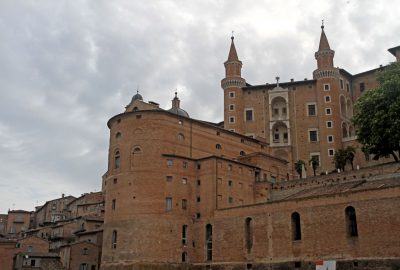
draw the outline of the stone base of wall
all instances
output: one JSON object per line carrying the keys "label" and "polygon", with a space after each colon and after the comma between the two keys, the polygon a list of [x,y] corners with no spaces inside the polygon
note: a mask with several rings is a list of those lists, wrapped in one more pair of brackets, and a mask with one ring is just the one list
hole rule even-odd
{"label": "stone base of wall", "polygon": [[[248,270],[246,269],[256,270],[315,270],[315,262],[309,262],[301,261],[297,262],[291,261],[292,262],[274,263],[269,264],[265,263],[253,263],[231,264],[227,263],[221,264],[206,264],[202,265],[180,264],[135,264],[131,265],[121,264],[114,264],[102,265],[101,270],[206,270],[210,269],[215,270]],[[400,270],[400,258],[398,259],[366,260],[355,260],[337,261],[336,268],[338,270]]]}

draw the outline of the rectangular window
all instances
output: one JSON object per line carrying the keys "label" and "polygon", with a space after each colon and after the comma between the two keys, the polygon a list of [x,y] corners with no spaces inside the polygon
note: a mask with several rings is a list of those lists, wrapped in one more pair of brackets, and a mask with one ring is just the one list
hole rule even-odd
{"label": "rectangular window", "polygon": [[365,90],[365,84],[366,83],[362,82],[359,84],[360,90],[360,92],[364,92]]}
{"label": "rectangular window", "polygon": [[334,151],[335,153],[334,149],[328,149],[328,156],[334,156]]}
{"label": "rectangular window", "polygon": [[185,245],[187,244],[187,230],[188,226],[187,225],[183,225],[182,228],[182,244]]}
{"label": "rectangular window", "polygon": [[330,84],[324,84],[324,91],[330,91]]}
{"label": "rectangular window", "polygon": [[229,197],[228,201],[230,202],[228,203],[233,203],[233,197]]}
{"label": "rectangular window", "polygon": [[331,102],[331,98],[328,94],[326,97],[325,95],[325,102],[327,103]]}
{"label": "rectangular window", "polygon": [[172,176],[166,176],[166,181],[168,182],[172,182],[173,178]]}
{"label": "rectangular window", "polygon": [[349,94],[350,91],[350,86],[348,82],[346,84],[346,89]]}
{"label": "rectangular window", "polygon": [[173,160],[171,159],[167,159],[166,163],[167,165],[167,167],[172,167],[173,163]]}
{"label": "rectangular window", "polygon": [[332,113],[332,109],[330,108],[325,108],[325,114],[327,115],[331,115]]}
{"label": "rectangular window", "polygon": [[229,119],[229,123],[235,123],[235,117],[234,116],[230,116]]}
{"label": "rectangular window", "polygon": [[328,128],[332,128],[333,126],[333,125],[332,121],[326,121],[326,127]]}
{"label": "rectangular window", "polygon": [[316,116],[316,104],[314,103],[310,104],[307,104],[307,108],[308,116]]}
{"label": "rectangular window", "polygon": [[116,206],[116,199],[113,199],[112,202],[112,210],[115,210]]}
{"label": "rectangular window", "polygon": [[172,198],[170,197],[166,197],[165,202],[165,211],[167,211],[167,212],[172,210]]}
{"label": "rectangular window", "polygon": [[235,107],[234,108],[234,104],[230,104],[229,107],[229,111],[234,111]]}
{"label": "rectangular window", "polygon": [[187,178],[182,178],[182,184],[187,184]]}
{"label": "rectangular window", "polygon": [[282,113],[283,115],[287,114],[287,108],[285,107],[282,108]]}
{"label": "rectangular window", "polygon": [[344,87],[344,83],[342,79],[340,79],[340,87],[343,91]]}
{"label": "rectangular window", "polygon": [[309,141],[312,142],[318,142],[318,134],[317,130],[309,130]]}
{"label": "rectangular window", "polygon": [[182,165],[184,169],[188,168],[188,162],[184,161],[183,160],[183,165]]}
{"label": "rectangular window", "polygon": [[187,208],[187,200],[186,199],[182,199],[181,204],[181,208],[184,210],[188,209]]}
{"label": "rectangular window", "polygon": [[200,186],[201,184],[201,180],[197,180],[197,186]]}
{"label": "rectangular window", "polygon": [[228,186],[231,186],[229,187],[233,186],[233,181],[231,180],[228,181]]}
{"label": "rectangular window", "polygon": [[196,200],[198,202],[202,201],[200,200],[202,199],[198,196]]}
{"label": "rectangular window", "polygon": [[273,111],[273,115],[279,115],[279,109],[278,108],[274,108]]}
{"label": "rectangular window", "polygon": [[331,143],[334,141],[333,137],[334,139],[333,135],[329,135],[327,136],[327,140],[330,144]]}
{"label": "rectangular window", "polygon": [[246,109],[245,112],[245,117],[246,121],[253,121],[253,109]]}
{"label": "rectangular window", "polygon": [[235,92],[229,92],[229,97],[231,98],[235,98]]}

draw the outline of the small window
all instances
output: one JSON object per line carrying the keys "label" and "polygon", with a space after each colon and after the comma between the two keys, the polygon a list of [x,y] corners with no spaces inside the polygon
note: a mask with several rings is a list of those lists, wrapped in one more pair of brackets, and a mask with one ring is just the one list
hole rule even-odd
{"label": "small window", "polygon": [[356,212],[354,207],[350,206],[347,206],[345,210],[345,216],[346,220],[347,232],[348,237],[358,237],[357,221],[356,216]]}
{"label": "small window", "polygon": [[317,130],[309,130],[309,141],[312,142],[318,142],[318,134]]}
{"label": "small window", "polygon": [[112,249],[116,249],[117,245],[117,232],[115,229],[112,233],[112,239],[111,243],[112,243],[111,247]]}
{"label": "small window", "polygon": [[283,115],[287,114],[287,109],[288,108],[284,107],[282,109],[282,114],[285,114]]}
{"label": "small window", "polygon": [[183,252],[182,255],[182,260],[181,258],[182,263],[186,263],[187,261],[187,252]]}
{"label": "small window", "polygon": [[324,84],[324,91],[330,91],[330,84]]}
{"label": "small window", "polygon": [[331,115],[332,113],[332,109],[330,108],[325,108],[325,114],[327,115]]}
{"label": "small window", "polygon": [[228,164],[228,170],[231,171],[232,171],[232,165],[230,164]]}
{"label": "small window", "polygon": [[330,144],[331,143],[334,141],[333,137],[334,139],[333,135],[329,135],[327,136],[327,140]]}
{"label": "small window", "polygon": [[235,123],[235,117],[234,116],[230,116],[229,119],[229,123]]}
{"label": "small window", "polygon": [[30,253],[33,252],[33,247],[32,246],[28,246],[27,251],[28,252]]}
{"label": "small window", "polygon": [[331,102],[331,98],[328,94],[326,97],[325,95],[325,102],[327,103]]}
{"label": "small window", "polygon": [[186,186],[187,182],[187,178],[182,178],[182,184],[185,184]]}
{"label": "small window", "polygon": [[173,165],[173,160],[171,159],[167,159],[166,163],[167,165],[167,167],[172,167]]}
{"label": "small window", "polygon": [[231,187],[233,186],[233,181],[231,180],[228,181],[228,186]]}
{"label": "small window", "polygon": [[295,212],[294,212],[291,217],[292,223],[292,230],[293,240],[296,241],[301,240],[301,228],[300,217],[299,213]]}
{"label": "small window", "polygon": [[166,182],[172,182],[173,178],[173,176],[166,176]]}
{"label": "small window", "polygon": [[167,211],[167,212],[172,210],[172,199],[171,197],[167,197],[165,200],[165,211]]}
{"label": "small window", "polygon": [[199,163],[197,163],[197,169],[200,170],[201,168],[201,164]]}
{"label": "small window", "polygon": [[248,121],[253,121],[253,110],[251,109],[246,109],[245,112],[245,120]]}
{"label": "small window", "polygon": [[235,108],[234,104],[230,104],[229,107],[229,111],[234,111],[235,109]]}
{"label": "small window", "polygon": [[120,152],[118,151],[116,151],[114,157],[114,168],[116,169],[120,168],[120,161],[121,163],[120,158]]}
{"label": "small window", "polygon": [[346,83],[346,90],[349,94],[350,91],[350,87],[349,83]]}
{"label": "small window", "polygon": [[231,98],[235,98],[235,92],[229,92],[229,97]]}
{"label": "small window", "polygon": [[116,199],[113,199],[112,202],[112,210],[115,210],[116,206]]}
{"label": "small window", "polygon": [[201,218],[201,214],[200,213],[196,213],[196,218],[199,219]]}
{"label": "small window", "polygon": [[273,113],[273,115],[279,115],[279,109],[278,108],[274,108]]}
{"label": "small window", "polygon": [[122,136],[120,132],[117,132],[115,136],[116,138],[120,138]]}
{"label": "small window", "polygon": [[81,255],[88,255],[89,253],[89,252],[88,248],[83,248],[81,253],[83,254]]}
{"label": "small window", "polygon": [[186,199],[182,199],[181,202],[181,208],[184,210],[188,209],[187,208],[187,200]]}
{"label": "small window", "polygon": [[200,186],[201,184],[201,180],[197,180],[197,186]]}
{"label": "small window", "polygon": [[220,149],[218,150],[222,149],[222,148],[220,144],[216,144],[216,149]]}
{"label": "small window", "polygon": [[244,156],[245,154],[245,152],[244,151],[240,151],[240,156]]}
{"label": "small window", "polygon": [[340,87],[343,91],[344,87],[344,83],[342,79],[340,79]]}
{"label": "small window", "polygon": [[328,128],[332,128],[333,126],[332,121],[326,121],[326,127]]}
{"label": "small window", "polygon": [[35,259],[31,259],[30,263],[30,267],[31,266],[35,267],[36,265],[36,260]]}
{"label": "small window", "polygon": [[360,92],[364,92],[365,90],[365,84],[366,83],[362,82],[359,84],[360,90]]}
{"label": "small window", "polygon": [[233,203],[233,197],[229,197],[228,199],[229,203]]}
{"label": "small window", "polygon": [[185,169],[189,168],[188,167],[188,162],[184,161],[183,162],[182,167]]}
{"label": "small window", "polygon": [[328,149],[328,156],[334,156],[335,151],[333,150],[335,149]]}
{"label": "small window", "polygon": [[200,202],[201,201],[201,197],[199,195],[196,199],[197,202]]}
{"label": "small window", "polygon": [[308,116],[316,116],[316,104],[309,104],[307,105],[308,107]]}
{"label": "small window", "polygon": [[178,133],[177,137],[179,141],[180,140],[184,140],[185,138],[183,134],[182,133]]}

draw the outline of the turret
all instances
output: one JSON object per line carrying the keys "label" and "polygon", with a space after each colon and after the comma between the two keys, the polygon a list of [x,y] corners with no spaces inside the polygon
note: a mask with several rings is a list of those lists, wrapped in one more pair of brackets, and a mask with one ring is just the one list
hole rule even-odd
{"label": "turret", "polygon": [[333,61],[334,55],[335,54],[334,50],[331,50],[328,40],[324,31],[324,26],[322,23],[321,28],[322,30],[320,39],[319,48],[317,52],[315,53],[315,57],[317,61],[317,65],[318,69],[332,68],[334,65]]}

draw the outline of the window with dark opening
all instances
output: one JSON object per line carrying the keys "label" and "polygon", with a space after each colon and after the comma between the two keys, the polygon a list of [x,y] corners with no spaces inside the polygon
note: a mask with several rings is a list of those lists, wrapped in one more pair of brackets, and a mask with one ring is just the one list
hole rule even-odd
{"label": "window with dark opening", "polygon": [[299,213],[295,212],[294,212],[291,217],[292,225],[293,239],[294,241],[299,240],[301,240],[301,232],[300,217]]}
{"label": "window with dark opening", "polygon": [[186,199],[182,199],[181,204],[181,208],[184,210],[188,209],[187,208],[187,200]]}
{"label": "window with dark opening", "polygon": [[253,119],[253,110],[247,110],[246,109],[245,114],[246,121],[252,121]]}
{"label": "window with dark opening", "polygon": [[114,157],[114,167],[115,169],[120,168],[120,152],[118,151],[116,151]]}
{"label": "window with dark opening", "polygon": [[365,84],[363,81],[362,84],[361,82],[359,86],[360,88],[360,92],[364,92],[365,90]]}
{"label": "window with dark opening", "polygon": [[185,245],[187,244],[187,230],[188,226],[187,225],[183,225],[182,228],[182,244]]}
{"label": "window with dark opening", "polygon": [[206,247],[206,259],[207,261],[211,261],[212,259],[212,226],[211,224],[207,224],[206,227],[206,233],[205,237]]}
{"label": "window with dark opening", "polygon": [[248,217],[245,221],[245,242],[247,253],[250,253],[253,245],[253,225],[252,218]]}
{"label": "window with dark opening", "polygon": [[116,249],[117,245],[117,232],[115,229],[112,233],[112,238],[111,243],[112,243],[111,247],[112,249]]}
{"label": "window with dark opening", "polygon": [[347,228],[347,235],[350,237],[357,237],[358,235],[357,223],[356,216],[356,212],[354,208],[355,207],[349,206],[345,209],[346,222]]}
{"label": "window with dark opening", "polygon": [[182,255],[182,263],[186,263],[187,261],[187,252],[183,252]]}

